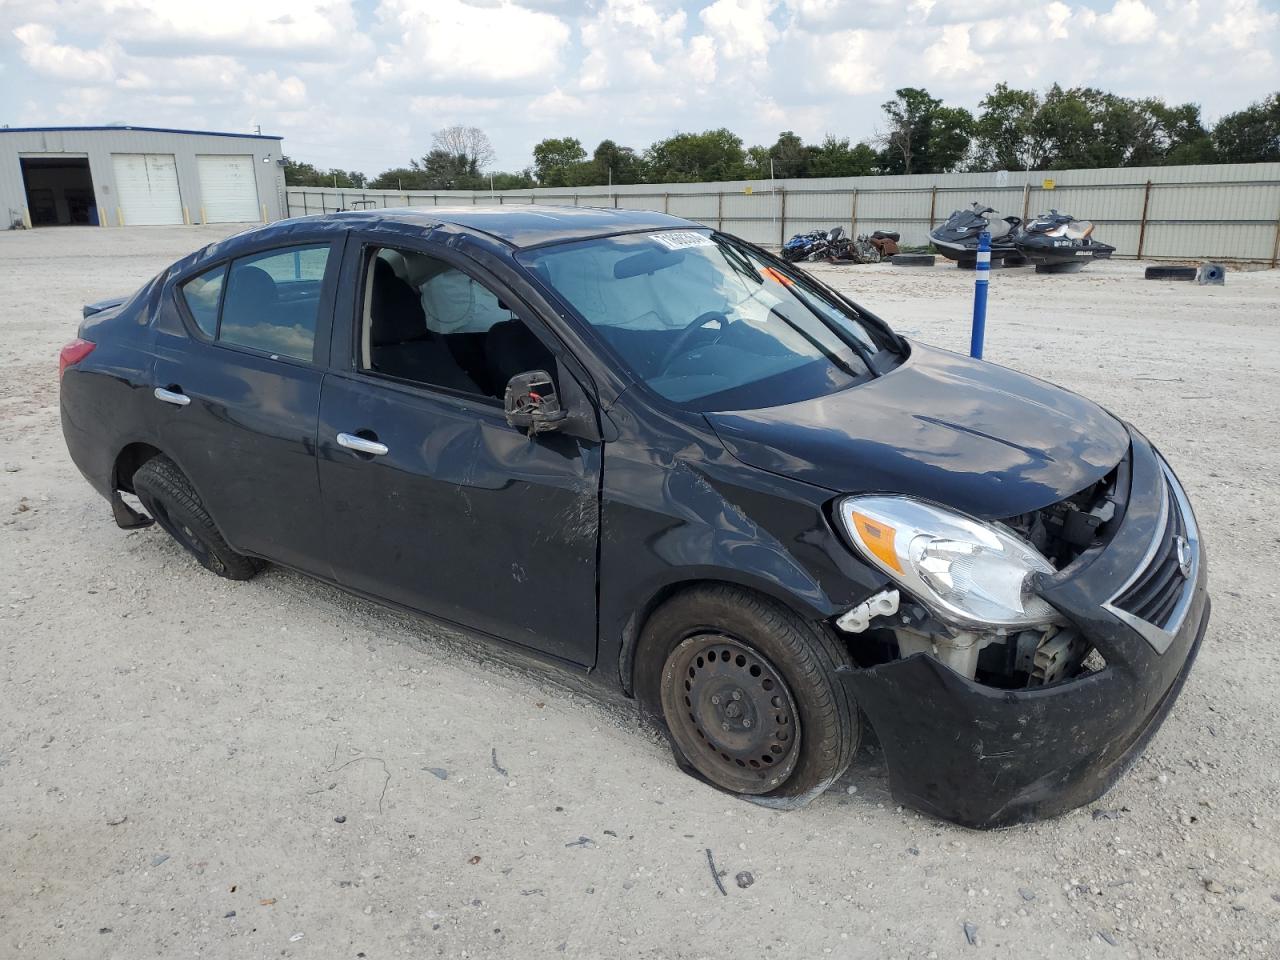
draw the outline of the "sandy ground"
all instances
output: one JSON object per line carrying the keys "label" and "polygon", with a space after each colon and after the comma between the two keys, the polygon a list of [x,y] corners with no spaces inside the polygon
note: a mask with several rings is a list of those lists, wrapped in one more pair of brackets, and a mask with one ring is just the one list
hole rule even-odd
{"label": "sandy ground", "polygon": [[[230,584],[201,570],[155,529],[123,533],[68,459],[57,422],[56,350],[75,333],[81,302],[129,290],[179,255],[228,231],[211,228],[69,229],[0,234],[0,645],[0,956],[19,958],[266,957],[955,957],[1048,958],[1280,956],[1280,864],[1277,588],[1280,361],[1280,272],[1232,273],[1225,288],[1145,282],[1136,263],[1101,264],[1076,277],[1038,277],[1023,269],[994,275],[987,358],[1069,386],[1139,424],[1175,463],[1196,504],[1211,554],[1216,616],[1183,698],[1140,762],[1102,802],[1054,821],[990,833],[969,832],[894,808],[878,753],[865,749],[847,776],[806,810],[779,814],[733,800],[679,774],[662,744],[637,727],[634,706],[549,670],[516,664],[478,639],[388,611],[277,568],[246,584]],[[973,278],[952,269],[820,268],[820,272],[913,337],[964,350]],[[708,849],[726,887],[716,890]]]}

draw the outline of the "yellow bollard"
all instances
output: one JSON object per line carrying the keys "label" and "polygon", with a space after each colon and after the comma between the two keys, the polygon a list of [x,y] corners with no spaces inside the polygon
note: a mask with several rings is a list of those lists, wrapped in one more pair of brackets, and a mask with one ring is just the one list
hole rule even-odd
{"label": "yellow bollard", "polygon": [[117,225],[120,227],[124,227],[126,225],[123,213],[121,208],[118,205],[116,209],[117,221]]}
{"label": "yellow bollard", "polygon": [[26,229],[32,229],[32,224],[28,208],[24,205],[22,209],[22,220],[23,224]]}
{"label": "yellow bollard", "polygon": [[202,205],[200,208],[201,223],[206,225],[207,221],[207,217],[205,207]]}
{"label": "yellow bollard", "polygon": [[184,205],[183,207],[184,225],[191,225],[190,215],[188,207]]}
{"label": "yellow bollard", "polygon": [[261,205],[261,222],[266,223],[268,219],[267,208],[265,203]]}

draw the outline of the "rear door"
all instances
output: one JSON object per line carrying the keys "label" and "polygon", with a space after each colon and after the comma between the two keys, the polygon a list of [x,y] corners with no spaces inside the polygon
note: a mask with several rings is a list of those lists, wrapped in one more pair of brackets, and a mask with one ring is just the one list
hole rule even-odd
{"label": "rear door", "polygon": [[329,577],[315,455],[321,384],[328,350],[334,288],[341,258],[342,240],[327,240],[266,249],[211,265],[171,287],[181,324],[160,324],[157,331],[154,403],[160,446],[188,476],[228,542],[237,550]]}
{"label": "rear door", "polygon": [[[333,568],[339,580],[352,588],[496,635],[581,665],[595,663],[596,581],[602,444],[591,430],[543,433],[532,439],[506,423],[500,398],[509,377],[526,369],[545,369],[554,376],[565,404],[595,422],[577,371],[554,353],[555,339],[510,293],[459,255],[419,241],[385,247],[352,239],[343,288],[353,288],[350,314],[336,320],[332,368],[323,386],[319,433],[319,468]],[[347,446],[351,438],[368,442],[364,450]]]}

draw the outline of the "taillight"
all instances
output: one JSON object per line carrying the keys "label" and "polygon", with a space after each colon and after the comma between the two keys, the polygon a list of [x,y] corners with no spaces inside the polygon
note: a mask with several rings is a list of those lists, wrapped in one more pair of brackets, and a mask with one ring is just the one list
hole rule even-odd
{"label": "taillight", "polygon": [[59,379],[61,379],[67,367],[72,366],[80,362],[94,350],[96,345],[92,342],[77,338],[64,346],[61,350],[59,356]]}

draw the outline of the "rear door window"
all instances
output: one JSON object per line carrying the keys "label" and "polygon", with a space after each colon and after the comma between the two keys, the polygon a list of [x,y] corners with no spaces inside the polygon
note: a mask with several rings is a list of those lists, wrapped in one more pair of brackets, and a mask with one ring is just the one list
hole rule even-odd
{"label": "rear door window", "polygon": [[330,250],[329,244],[293,247],[280,251],[271,251],[235,260],[231,263],[216,336],[219,341],[263,351],[272,354],[310,361],[313,357],[322,286]]}

